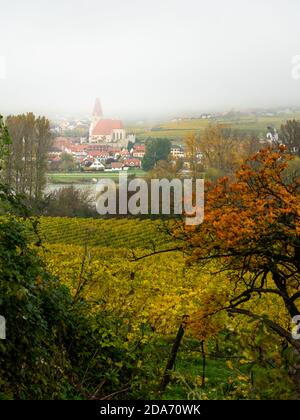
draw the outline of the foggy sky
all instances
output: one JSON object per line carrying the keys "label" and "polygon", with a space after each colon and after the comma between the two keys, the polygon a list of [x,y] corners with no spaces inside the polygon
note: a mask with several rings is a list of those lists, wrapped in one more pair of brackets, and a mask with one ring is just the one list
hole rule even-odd
{"label": "foggy sky", "polygon": [[48,115],[79,113],[90,114],[96,96],[100,97],[105,116],[111,117],[132,118],[153,117],[200,113],[205,111],[235,108],[290,106],[300,105],[300,81],[291,77],[291,57],[300,54],[300,2],[296,0],[130,0],[0,0],[0,56],[4,56],[6,61],[6,79],[0,79],[0,114],[32,111]]}

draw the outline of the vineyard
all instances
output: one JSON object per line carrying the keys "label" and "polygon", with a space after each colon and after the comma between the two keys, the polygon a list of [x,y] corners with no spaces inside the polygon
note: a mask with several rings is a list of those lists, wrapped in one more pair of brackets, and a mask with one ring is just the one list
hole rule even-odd
{"label": "vineyard", "polygon": [[[147,125],[143,126],[139,125],[132,125],[127,127],[127,129],[135,133],[138,139],[143,140],[150,138],[168,138],[177,142],[183,141],[184,137],[193,133],[202,134],[207,127],[211,124],[228,124],[234,131],[244,133],[242,132],[255,133],[257,134],[266,132],[268,126],[272,126],[278,129],[285,121],[285,115],[275,115],[273,116],[235,116],[229,117],[217,116],[209,119],[195,118],[180,119],[173,121],[167,121],[155,126]],[[296,112],[291,114],[291,118],[299,118],[299,113]]]}
{"label": "vineyard", "polygon": [[[268,400],[270,405],[277,400],[300,400],[300,94],[300,47],[295,47],[300,35],[300,0],[276,1],[127,1],[27,1],[2,2],[0,34],[7,47],[0,56],[0,401],[92,401],[72,404],[76,416],[81,405],[85,418],[116,416],[133,420],[143,416],[186,415],[215,418],[217,400],[245,401]],[[231,420],[240,417],[243,412],[230,408],[226,402]],[[29,418],[43,414],[28,407]],[[52,414],[57,414],[51,403]]]}
{"label": "vineyard", "polygon": [[[152,369],[153,377],[147,379],[147,392],[154,393],[170,350],[170,337],[174,337],[183,318],[188,316],[192,321],[186,330],[182,350],[178,355],[178,365],[166,395],[169,398],[249,398],[249,389],[254,389],[252,398],[261,398],[258,390],[268,386],[269,381],[275,377],[280,379],[279,395],[289,399],[289,383],[280,368],[282,361],[277,341],[258,322],[253,331],[253,324],[244,319],[228,317],[225,312],[219,312],[212,318],[205,317],[208,313],[218,307],[231,288],[230,283],[223,273],[215,274],[216,266],[212,264],[205,272],[195,266],[187,267],[182,253],[176,252],[160,254],[136,261],[132,258],[150,252],[151,239],[165,247],[170,239],[163,230],[162,222],[146,220],[107,220],[41,217],[38,229],[44,245],[39,251],[49,271],[68,287],[75,302],[78,296],[91,304],[95,314],[111,314],[118,319],[118,331],[123,333],[122,354],[143,344],[145,353],[137,362],[140,371],[146,374]],[[289,322],[276,297],[263,296],[254,300],[248,307],[263,315],[267,309],[285,325]],[[269,373],[257,366],[256,357],[257,345],[267,355],[271,354],[273,366]],[[201,375],[202,357],[199,351],[199,342],[205,343],[205,351],[213,356],[206,359],[207,367],[204,380]],[[256,374],[255,387],[251,387],[252,369]],[[244,345],[235,343],[237,335]],[[234,363],[236,352],[240,352],[238,361]],[[208,383],[203,389],[203,381]]]}
{"label": "vineyard", "polygon": [[155,247],[164,247],[171,243],[171,239],[167,233],[164,225],[161,221],[130,219],[93,219],[57,217],[39,217],[38,232],[43,242],[48,243],[60,243],[74,245],[84,245],[94,247],[132,248],[137,248],[152,249],[155,243]]}
{"label": "vineyard", "polygon": [[[295,244],[299,229],[299,223],[291,230],[291,216],[298,218],[299,205],[298,194],[290,192],[299,185],[290,183],[290,191],[280,179],[291,157],[265,149],[255,156],[257,166],[253,169],[245,165],[238,173],[238,181],[229,185],[226,177],[206,194],[206,220],[200,229],[186,229],[184,225],[170,226],[171,221],[116,218],[106,219],[51,217],[24,219],[0,217],[0,226],[4,243],[2,271],[9,267],[8,283],[13,289],[21,277],[19,271],[20,254],[32,265],[22,263],[21,270],[30,276],[32,290],[36,288],[41,295],[37,309],[48,312],[49,304],[53,305],[53,328],[61,328],[60,338],[66,337],[65,317],[70,316],[69,335],[63,351],[68,348],[70,338],[80,337],[86,326],[72,332],[84,315],[90,331],[84,339],[88,344],[86,366],[81,372],[80,392],[74,386],[70,397],[93,396],[101,379],[108,386],[100,391],[103,396],[124,388],[130,398],[210,399],[292,399],[298,396],[299,389],[296,374],[291,375],[289,365],[296,373],[300,362],[297,351],[300,346],[291,334],[291,313],[298,310],[293,302],[299,298],[298,253],[290,251],[285,244]],[[92,358],[89,341],[95,339],[91,345],[93,355],[101,347],[90,383],[82,385]],[[31,288],[27,292],[21,283],[14,300],[17,312],[20,298],[31,295]],[[180,237],[185,252],[179,252],[167,229]],[[285,289],[276,290],[279,273],[287,284]],[[260,188],[269,187],[258,196],[257,189],[252,188],[253,182]],[[70,382],[79,363],[74,359]],[[13,250],[14,259],[8,258],[7,248]],[[38,235],[28,227],[33,220]],[[74,320],[74,307],[81,317]],[[128,377],[120,388],[120,382],[128,373]],[[82,345],[79,341],[78,352],[82,355]],[[37,260],[43,264],[34,269]],[[32,307],[25,302],[27,312]],[[274,228],[278,239],[274,240]]]}

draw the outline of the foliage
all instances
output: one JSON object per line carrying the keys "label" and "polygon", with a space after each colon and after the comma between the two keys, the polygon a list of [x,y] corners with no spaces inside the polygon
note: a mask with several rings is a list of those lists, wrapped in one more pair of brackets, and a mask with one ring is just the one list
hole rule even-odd
{"label": "foliage", "polygon": [[236,138],[236,134],[226,125],[216,124],[207,127],[198,142],[197,149],[201,152],[203,161],[205,168],[214,168],[228,174],[233,173],[241,161],[242,155],[242,143]]}
{"label": "foliage", "polygon": [[94,313],[92,306],[81,297],[75,300],[67,286],[63,284],[47,270],[39,254],[39,250],[28,242],[28,223],[8,215],[0,220],[0,312],[6,319],[7,338],[0,342],[0,399],[38,399],[99,398],[119,389],[129,392],[134,386],[134,377],[138,374],[137,365],[139,352],[143,350],[142,342],[133,353],[136,344],[133,340],[131,344],[126,342],[127,326],[122,328],[122,323],[112,311]]}
{"label": "foliage", "polygon": [[8,116],[6,120],[7,129],[11,139],[11,143],[9,149],[9,155],[6,159],[7,162],[5,171],[2,178],[12,188],[14,188],[17,193],[26,194],[29,198],[40,199],[46,183],[47,157],[52,141],[49,121],[44,117],[36,117],[31,113],[24,115]]}
{"label": "foliage", "polygon": [[75,171],[77,168],[78,170],[77,165],[72,154],[66,153],[65,152],[61,154],[60,158],[59,169],[63,172],[68,172]]}
{"label": "foliage", "polygon": [[[205,223],[199,227],[187,227],[175,221],[163,223],[163,221],[112,219],[80,219],[67,217],[29,217],[24,199],[7,186],[0,186],[0,314],[7,318],[7,339],[0,341],[0,398],[15,398],[15,399],[184,398],[225,399],[274,398],[290,399],[298,396],[299,388],[296,381],[298,377],[299,354],[297,343],[290,338],[290,317],[299,313],[299,177],[296,165],[282,147],[279,150],[267,149],[256,154],[244,164],[233,179],[223,178],[214,186],[207,184]],[[174,371],[167,372],[171,380],[165,394],[158,394],[158,385],[165,374],[166,363],[178,328],[184,326],[184,340],[178,355]],[[73,189],[62,192],[52,208],[58,211],[69,211],[78,197]],[[157,164],[154,173],[170,173],[179,170],[166,162]],[[0,134],[6,151],[8,134],[3,125],[0,125]],[[218,171],[233,170],[225,159]],[[222,131],[221,141],[233,138]],[[190,148],[194,150],[195,138],[190,138]],[[82,207],[76,208],[73,215],[76,216]],[[165,233],[173,231],[173,239]]]}
{"label": "foliage", "polygon": [[162,138],[155,138],[146,140],[146,151],[144,157],[142,161],[142,166],[143,170],[147,171],[155,167],[158,162],[162,160],[167,160],[168,156],[170,152],[171,144],[170,140]]}
{"label": "foliage", "polygon": [[[278,150],[269,148],[259,152],[246,162],[236,174],[236,179],[232,181],[225,177],[215,186],[209,189],[206,194],[205,213],[205,222],[199,227],[186,228],[178,224],[174,231],[174,236],[185,240],[184,250],[191,253],[189,262],[203,265],[215,261],[223,272],[227,274],[229,281],[226,293],[219,303],[219,310],[225,309],[232,314],[243,314],[255,320],[260,320],[298,350],[300,348],[297,340],[293,340],[284,316],[278,319],[277,312],[283,310],[286,316],[292,317],[299,314],[300,245],[299,238],[300,225],[299,202],[299,178],[291,179],[286,184],[284,176],[287,164],[292,158],[286,152],[282,145]],[[261,296],[262,304],[255,306],[256,296]],[[211,313],[217,312],[217,308],[213,307]],[[212,301],[217,299],[212,297]]]}
{"label": "foliage", "polygon": [[[148,219],[143,220],[133,219],[91,219],[79,218],[57,217],[47,217],[41,216],[39,220],[38,230],[39,234],[44,241],[48,243],[56,243],[80,245],[86,245],[90,247],[100,246],[105,247],[126,248],[131,249],[138,248],[153,249],[154,247],[158,249],[168,245],[171,241],[170,236],[165,232],[164,225],[160,220],[152,221]],[[34,234],[30,236],[34,241]]]}
{"label": "foliage", "polygon": [[185,149],[185,156],[186,154],[185,162],[188,162],[189,166],[189,169],[193,178],[202,177],[203,171],[203,165],[199,157],[201,153],[201,142],[200,137],[194,134],[191,134],[186,136],[184,140],[185,146],[184,151]]}
{"label": "foliage", "polygon": [[0,114],[0,171],[1,171],[5,168],[6,160],[6,159],[9,154],[9,145],[11,144],[11,140],[9,135],[8,130],[3,121],[3,118]]}
{"label": "foliage", "polygon": [[147,180],[151,182],[151,179],[169,179],[170,181],[180,176],[180,171],[183,167],[183,163],[181,159],[175,159],[177,160],[172,162],[168,161],[159,161],[155,167],[147,173]]}
{"label": "foliage", "polygon": [[87,190],[81,190],[71,185],[70,186],[59,189],[51,193],[42,200],[39,213],[49,216],[84,217],[92,217],[97,215],[91,195],[91,191]]}

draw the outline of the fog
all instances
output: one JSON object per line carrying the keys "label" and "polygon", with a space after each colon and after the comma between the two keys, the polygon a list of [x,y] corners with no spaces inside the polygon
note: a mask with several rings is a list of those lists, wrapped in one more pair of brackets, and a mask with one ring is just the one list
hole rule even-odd
{"label": "fog", "polygon": [[293,106],[300,106],[300,80],[292,76],[292,57],[300,54],[300,2],[296,0],[227,0],[106,0],[47,0],[6,1],[0,0],[0,63],[0,112],[4,114],[29,111],[51,116],[72,114],[89,115],[96,97],[100,97],[105,116],[131,118],[146,118],[183,115],[196,115],[201,112],[235,108]]}

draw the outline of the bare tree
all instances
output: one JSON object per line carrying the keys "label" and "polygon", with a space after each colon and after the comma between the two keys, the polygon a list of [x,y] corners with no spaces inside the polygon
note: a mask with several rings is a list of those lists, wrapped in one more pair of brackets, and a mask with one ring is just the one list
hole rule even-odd
{"label": "bare tree", "polygon": [[5,181],[19,193],[27,194],[29,198],[40,198],[42,194],[46,181],[47,159],[47,155],[52,143],[52,138],[50,130],[50,122],[44,117],[40,117],[36,118],[34,114],[30,113],[20,115],[7,117],[6,123],[12,142],[10,148],[10,153],[7,162],[7,166],[4,177]]}
{"label": "bare tree", "polygon": [[285,124],[281,126],[280,137],[281,142],[285,145],[287,146],[289,153],[294,154],[300,157],[300,122],[294,119],[292,120],[287,120]]}

